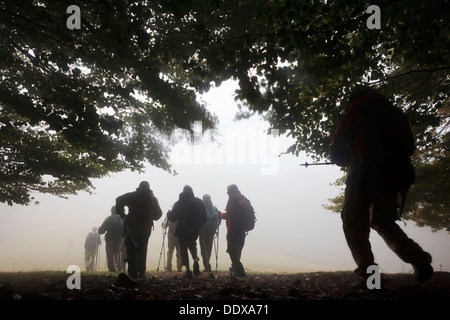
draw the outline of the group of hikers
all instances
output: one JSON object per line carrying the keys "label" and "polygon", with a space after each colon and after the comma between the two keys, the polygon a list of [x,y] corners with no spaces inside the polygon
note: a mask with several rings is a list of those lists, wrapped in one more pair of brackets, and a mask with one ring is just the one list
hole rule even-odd
{"label": "group of hikers", "polygon": [[[388,246],[399,258],[413,266],[415,277],[418,282],[427,281],[434,274],[431,255],[406,235],[396,222],[400,219],[406,193],[415,180],[415,174],[411,159],[415,146],[411,129],[405,115],[387,99],[372,88],[365,86],[358,86],[353,90],[345,107],[345,113],[333,135],[330,150],[331,163],[347,168],[347,176],[343,210],[341,214],[344,234],[352,255],[357,266],[355,273],[363,279],[368,279],[368,266],[376,265],[369,240],[369,233],[371,228],[378,232]],[[201,257],[206,271],[211,271],[210,259],[213,240],[222,219],[226,220],[227,232],[227,249],[232,265],[230,269],[235,276],[245,276],[245,271],[241,261],[241,254],[245,241],[247,231],[252,229],[254,221],[254,211],[250,201],[243,196],[236,185],[231,185],[226,189],[229,197],[225,212],[219,212],[208,195],[203,196],[203,200],[196,198],[191,186],[185,186],[173,208],[167,214],[163,227],[168,228],[168,243],[167,270],[172,270],[171,262],[174,248],[177,248],[177,270],[181,271],[183,265],[186,269],[185,277],[192,277],[189,260],[188,250],[193,258],[193,274],[199,274],[199,259],[197,253],[197,240],[200,236]],[[147,245],[154,221],[158,220],[162,214],[158,201],[151,190],[148,182],[142,181],[135,192],[125,194],[117,198],[114,213],[118,218],[109,217],[98,230],[100,234],[108,230],[113,221],[122,221],[125,238],[129,277],[144,277],[146,266]],[[111,270],[117,270],[119,246],[114,236],[104,238],[107,244],[108,266]],[[124,206],[128,207],[128,215],[124,211]]]}
{"label": "group of hikers", "polygon": [[[234,276],[241,277],[246,275],[241,259],[241,253],[244,246],[246,234],[254,227],[255,213],[250,201],[241,193],[236,185],[232,184],[227,187],[227,193],[229,197],[225,211],[221,213],[213,204],[210,195],[205,194],[202,199],[195,196],[191,186],[185,185],[172,209],[168,211],[162,226],[168,238],[168,247],[166,271],[172,271],[173,254],[176,249],[177,271],[181,271],[185,267],[185,277],[190,278],[194,275],[200,274],[197,240],[199,240],[204,271],[211,272],[211,265],[210,261],[214,240],[218,232],[221,220],[226,220],[227,232],[227,251],[231,260],[231,266],[230,271]],[[101,242],[100,235],[106,232],[105,238],[107,262],[109,271],[123,271],[123,262],[128,263],[128,275],[132,278],[145,278],[148,242],[155,221],[161,219],[162,213],[158,200],[154,195],[147,181],[142,181],[134,192],[127,193],[117,198],[111,214],[98,229],[94,227],[87,237],[85,243],[86,271],[92,271],[99,245]],[[189,252],[193,260],[193,269],[191,272]],[[125,207],[129,209],[125,215]]]}

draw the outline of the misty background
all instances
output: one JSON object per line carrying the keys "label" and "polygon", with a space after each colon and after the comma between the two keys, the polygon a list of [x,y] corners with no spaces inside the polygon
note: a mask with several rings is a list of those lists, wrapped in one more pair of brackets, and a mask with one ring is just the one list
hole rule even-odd
{"label": "misty background", "polygon": [[[77,265],[84,271],[84,242],[87,234],[93,226],[100,226],[108,215],[118,196],[136,189],[140,181],[147,180],[158,199],[164,216],[156,222],[149,241],[147,271],[156,270],[160,256],[163,237],[162,221],[177,199],[185,184],[192,186],[196,196],[201,198],[205,193],[210,194],[214,205],[220,210],[224,210],[228,199],[225,188],[230,184],[237,184],[242,193],[250,200],[257,213],[256,228],[247,236],[242,258],[243,266],[252,271],[293,272],[316,271],[353,270],[355,266],[343,234],[340,215],[329,212],[321,207],[340,192],[340,188],[329,185],[343,175],[338,166],[312,166],[307,168],[298,166],[306,161],[314,162],[306,156],[280,155],[293,143],[289,138],[268,136],[264,133],[268,126],[257,114],[248,120],[233,121],[238,108],[232,95],[236,87],[232,81],[228,81],[198,98],[208,104],[208,109],[217,115],[220,121],[216,137],[219,142],[211,143],[206,136],[201,139],[201,149],[198,143],[191,146],[184,141],[174,147],[172,160],[173,168],[179,175],[174,176],[157,168],[149,166],[144,174],[127,171],[104,178],[92,180],[95,190],[93,194],[82,192],[65,200],[51,195],[33,194],[38,205],[23,206],[0,204],[0,271],[66,270],[69,265]],[[433,232],[427,227],[417,227],[412,221],[398,222],[408,235],[433,256],[433,266],[436,271],[450,271],[450,236],[447,231]],[[375,232],[371,232],[371,241],[376,261],[383,272],[392,273],[400,272],[412,273],[411,265],[404,263],[388,249],[384,242]],[[218,270],[227,270],[231,263],[226,252],[226,229],[224,221],[220,226]],[[100,247],[100,270],[107,270],[105,262],[105,242]],[[214,251],[210,263],[214,271],[216,266]],[[160,270],[164,270],[165,257],[161,257]],[[242,145],[248,152],[241,158]],[[243,139],[236,139],[236,134],[243,134]]]}

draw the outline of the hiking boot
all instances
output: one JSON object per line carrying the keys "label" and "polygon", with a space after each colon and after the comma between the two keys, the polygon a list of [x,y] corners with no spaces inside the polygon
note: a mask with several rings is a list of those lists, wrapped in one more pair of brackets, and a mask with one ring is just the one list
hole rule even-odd
{"label": "hiking boot", "polygon": [[237,272],[233,275],[236,277],[246,277],[246,275],[245,271],[239,271],[241,272]]}
{"label": "hiking boot", "polygon": [[211,272],[211,265],[209,264],[205,264],[205,270],[204,268],[203,272]]}
{"label": "hiking boot", "polygon": [[185,275],[184,273],[184,278],[191,279],[192,279],[192,272],[190,270],[186,270]]}
{"label": "hiking boot", "polygon": [[229,270],[232,277],[246,277],[246,274],[244,270],[236,270],[232,267],[230,267]]}
{"label": "hiking boot", "polygon": [[433,267],[431,266],[432,258],[430,254],[425,252],[424,257],[418,263],[414,263],[413,266],[415,278],[417,282],[424,282],[428,281],[431,277],[433,275],[434,271]]}
{"label": "hiking boot", "polygon": [[362,280],[366,281],[371,274],[366,272],[369,266],[378,266],[377,264],[373,262],[373,263],[367,265],[361,266],[357,268],[353,271],[354,273],[355,274],[359,276]]}
{"label": "hiking boot", "polygon": [[193,267],[194,271],[193,272],[194,275],[200,275],[201,273],[200,274],[199,263],[196,261],[195,260]]}

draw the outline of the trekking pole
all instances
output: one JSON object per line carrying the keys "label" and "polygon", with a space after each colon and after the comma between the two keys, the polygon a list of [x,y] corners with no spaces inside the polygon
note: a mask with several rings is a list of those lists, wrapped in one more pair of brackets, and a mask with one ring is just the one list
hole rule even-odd
{"label": "trekking pole", "polygon": [[[218,268],[218,256],[219,240],[219,230],[220,228],[218,227],[215,238],[216,238],[214,242],[215,255],[216,261],[216,274],[217,276]],[[217,246],[216,244],[217,241]]]}
{"label": "trekking pole", "polygon": [[127,230],[126,236],[128,236],[131,240],[135,248],[137,248],[137,245],[133,237],[132,236],[127,223],[126,223],[124,219],[124,225],[126,228],[126,232]]}
{"label": "trekking pole", "polygon": [[[165,229],[164,227],[163,239],[162,246],[160,251],[160,255],[157,269],[156,271],[158,272],[159,270],[161,260],[161,256],[163,252],[164,248],[165,241],[165,237],[167,233],[167,229],[169,227],[166,227]],[[164,259],[164,265],[165,263],[165,257]]]}
{"label": "trekking pole", "polygon": [[100,235],[97,235],[96,248],[96,253],[94,267],[94,271],[98,271],[99,255],[99,242],[98,244],[100,237]]}
{"label": "trekking pole", "polygon": [[99,271],[100,269],[100,251],[99,246],[97,246],[98,248],[97,253],[98,251],[97,266],[97,270],[95,271]]}
{"label": "trekking pole", "polygon": [[300,166],[305,166],[306,169],[308,166],[323,165],[332,165],[334,164],[329,162],[325,162],[311,163],[311,164],[307,162],[303,163],[305,164],[300,164]]}
{"label": "trekking pole", "polygon": [[[105,267],[103,268],[107,269],[107,256],[105,253]],[[105,246],[106,246],[106,242],[105,241],[106,233],[104,237]]]}

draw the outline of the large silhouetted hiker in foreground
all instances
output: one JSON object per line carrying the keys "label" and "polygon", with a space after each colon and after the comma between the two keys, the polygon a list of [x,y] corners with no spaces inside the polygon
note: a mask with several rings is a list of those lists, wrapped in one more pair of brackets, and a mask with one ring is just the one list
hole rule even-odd
{"label": "large silhouetted hiker in foreground", "polygon": [[[131,278],[145,278],[147,252],[147,248],[149,239],[153,225],[153,221],[159,219],[162,215],[162,211],[159,205],[158,199],[154,195],[147,181],[142,181],[136,191],[125,194],[116,198],[116,212],[124,219],[125,243],[127,250],[128,273]],[[128,213],[126,216],[123,207],[128,206]]]}
{"label": "large silhouetted hiker in foreground", "polygon": [[194,196],[193,189],[189,186],[185,186],[182,193],[179,196],[179,200],[174,205],[168,216],[169,221],[175,222],[178,221],[175,233],[175,235],[178,239],[182,263],[186,269],[185,277],[192,278],[192,274],[190,267],[188,251],[189,250],[194,261],[193,267],[195,276],[200,274],[199,267],[196,242],[199,235],[201,225],[206,222],[206,214],[204,205],[202,200]]}
{"label": "large silhouetted hiker in foreground", "polygon": [[344,205],[342,212],[343,229],[347,242],[357,266],[355,273],[367,279],[367,268],[375,263],[369,240],[370,227],[377,231],[392,251],[405,262],[413,265],[416,280],[420,282],[426,281],[433,275],[433,269],[431,265],[432,257],[402,231],[395,221],[399,219],[397,198],[400,193],[404,197],[407,190],[414,181],[414,170],[410,162],[410,158],[415,148],[413,137],[407,120],[401,110],[393,106],[391,102],[370,88],[361,86],[356,88],[350,96],[345,115],[340,122],[331,142],[331,161],[340,166],[348,166]]}
{"label": "large silhouetted hiker in foreground", "polygon": [[248,199],[243,195],[241,193],[236,185],[232,184],[227,187],[227,193],[229,197],[225,211],[225,212],[219,214],[219,218],[226,220],[227,232],[227,251],[233,266],[230,269],[232,275],[240,277],[246,276],[243,264],[241,262],[241,254],[245,243],[246,233],[253,229],[255,220],[253,207]]}

